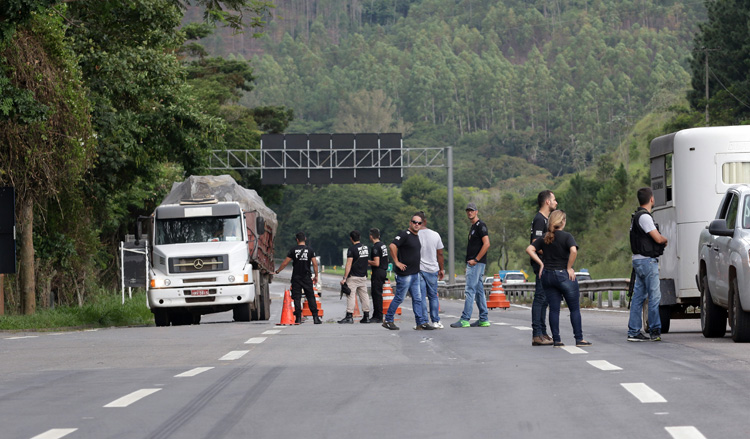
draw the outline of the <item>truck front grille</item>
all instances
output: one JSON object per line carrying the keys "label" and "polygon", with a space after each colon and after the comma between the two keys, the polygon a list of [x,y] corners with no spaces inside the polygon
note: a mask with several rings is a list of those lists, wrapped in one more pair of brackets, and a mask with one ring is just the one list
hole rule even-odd
{"label": "truck front grille", "polygon": [[170,273],[196,273],[228,270],[228,255],[215,255],[213,256],[187,257],[181,258],[169,258],[169,269]]}

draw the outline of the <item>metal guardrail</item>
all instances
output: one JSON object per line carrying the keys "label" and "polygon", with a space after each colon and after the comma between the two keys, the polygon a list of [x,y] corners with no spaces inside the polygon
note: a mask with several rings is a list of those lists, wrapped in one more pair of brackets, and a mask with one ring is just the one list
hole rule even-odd
{"label": "metal guardrail", "polygon": [[[630,280],[623,278],[616,278],[614,279],[604,279],[579,281],[579,288],[582,298],[587,297],[597,304],[597,308],[603,308],[605,295],[608,308],[614,308],[614,292],[620,292],[619,297],[618,304],[620,308],[627,308],[627,294]],[[509,301],[514,303],[523,302],[527,302],[533,300],[535,290],[535,286],[534,282],[526,282],[524,283],[503,285],[503,288]],[[457,299],[463,299],[465,287],[465,283],[458,283],[453,285],[441,286],[438,288],[439,296]],[[485,285],[485,293],[489,294],[491,287]]]}

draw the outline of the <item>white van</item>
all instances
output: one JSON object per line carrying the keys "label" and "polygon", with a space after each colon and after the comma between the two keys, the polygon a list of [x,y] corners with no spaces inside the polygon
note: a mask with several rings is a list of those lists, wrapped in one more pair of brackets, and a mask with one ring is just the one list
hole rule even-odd
{"label": "white van", "polygon": [[730,186],[740,183],[750,183],[750,126],[730,126],[687,129],[653,139],[650,145],[651,187],[654,192],[655,205],[652,214],[660,231],[668,240],[668,245],[659,260],[661,292],[660,314],[663,332],[668,333],[670,318],[700,318],[700,313],[694,308],[688,313],[689,307],[697,307],[700,303],[700,293],[696,282],[699,269],[697,248],[700,233],[714,217],[722,197]]}

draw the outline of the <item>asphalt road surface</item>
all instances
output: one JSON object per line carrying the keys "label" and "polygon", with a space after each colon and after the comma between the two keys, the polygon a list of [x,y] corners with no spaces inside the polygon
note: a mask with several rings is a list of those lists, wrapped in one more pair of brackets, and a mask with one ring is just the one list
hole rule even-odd
{"label": "asphalt road surface", "polygon": [[[748,415],[750,380],[750,345],[736,344],[729,339],[704,339],[697,320],[672,321],[672,331],[659,342],[626,342],[627,313],[583,310],[584,336],[594,345],[585,349],[531,346],[530,309],[520,306],[490,311],[491,328],[448,328],[459,317],[463,301],[443,300],[441,317],[447,329],[416,332],[408,298],[396,331],[389,331],[377,324],[336,324],[346,311],[337,291],[323,289],[324,325],[278,326],[285,280],[277,279],[272,286],[272,318],[266,322],[234,323],[230,312],[208,316],[197,326],[116,328],[55,333],[0,333],[0,439],[109,438],[389,438],[747,438],[750,434]],[[565,344],[575,345],[566,310],[561,313],[561,331]],[[326,284],[335,285],[336,279],[326,278]]]}

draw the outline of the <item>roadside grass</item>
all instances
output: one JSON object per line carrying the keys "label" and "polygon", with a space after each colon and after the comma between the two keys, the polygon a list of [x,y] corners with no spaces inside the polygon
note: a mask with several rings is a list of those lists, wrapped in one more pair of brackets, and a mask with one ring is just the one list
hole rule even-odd
{"label": "roadside grass", "polygon": [[81,307],[75,306],[59,306],[52,309],[38,309],[34,315],[10,315],[0,316],[0,330],[14,331],[27,330],[37,330],[41,331],[50,330],[96,328],[116,326],[132,326],[153,325],[153,316],[146,304],[145,292],[134,293],[132,298],[126,298],[123,305],[120,294],[102,293],[89,298],[87,303]]}

